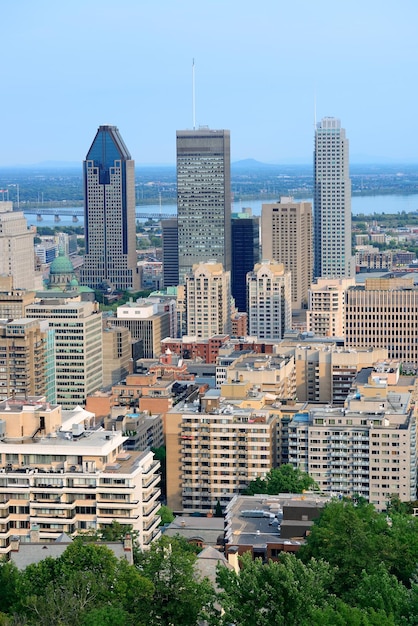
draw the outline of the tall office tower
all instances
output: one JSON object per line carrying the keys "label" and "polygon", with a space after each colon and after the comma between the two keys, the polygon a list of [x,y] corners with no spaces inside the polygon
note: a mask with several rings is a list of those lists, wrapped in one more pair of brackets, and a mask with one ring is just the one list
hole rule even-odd
{"label": "tall office tower", "polygon": [[354,262],[351,252],[351,182],[349,176],[349,147],[344,130],[339,119],[327,117],[318,123],[315,135],[314,166],[314,277],[338,278],[350,277],[354,275]]}
{"label": "tall office tower", "polygon": [[81,283],[92,288],[111,288],[117,290],[139,290],[139,276],[137,271],[135,205],[135,166],[130,154],[116,126],[100,126],[83,164],[85,205],[84,210],[84,221],[86,252],[81,273]]}
{"label": "tall office tower", "polygon": [[247,309],[246,298],[246,274],[253,269],[255,264],[259,262],[260,256],[259,218],[251,215],[251,209],[244,209],[244,213],[232,213],[231,230],[232,264],[231,279],[231,289],[237,310],[244,313]]}
{"label": "tall office tower", "polygon": [[346,293],[348,289],[355,286],[355,277],[334,279],[328,278],[318,278],[316,282],[311,285],[309,292],[309,304],[307,314],[307,331],[312,332],[319,337],[333,337],[344,338],[345,334],[345,313]]}
{"label": "tall office tower", "polygon": [[312,219],[312,207],[310,202],[295,202],[289,197],[282,197],[278,203],[262,205],[261,234],[262,252],[263,258],[273,260],[284,265],[286,269],[291,271],[292,295],[292,308],[297,309],[306,308],[308,301],[308,293],[313,277]]}
{"label": "tall office tower", "polygon": [[186,275],[185,294],[187,329],[187,334],[199,338],[207,339],[215,335],[231,334],[231,305],[230,272],[224,271],[222,264],[214,262],[195,264],[192,271]]}
{"label": "tall office tower", "polygon": [[259,339],[282,340],[285,330],[291,329],[291,273],[285,269],[284,265],[268,261],[264,261],[255,265],[253,271],[247,274],[247,292],[249,335],[255,336]]}
{"label": "tall office tower", "polygon": [[162,235],[163,274],[163,284],[164,288],[176,286],[179,284],[179,265],[178,242],[178,221],[176,217],[171,219],[166,219],[161,221]]}
{"label": "tall office tower", "polygon": [[231,268],[231,202],[230,179],[230,132],[226,130],[211,130],[207,128],[201,128],[197,130],[177,131],[177,191],[178,225],[179,276],[180,284],[184,284],[186,274],[192,269],[193,265],[215,259],[228,272]]}
{"label": "tall office tower", "polygon": [[55,364],[57,403],[62,405],[63,409],[72,409],[78,405],[84,405],[86,396],[101,388],[103,384],[103,353],[102,316],[98,309],[97,303],[75,301],[69,299],[63,302],[53,299],[37,302],[26,307],[26,315],[30,318],[48,320],[49,326],[55,329]]}
{"label": "tall office tower", "polygon": [[12,289],[24,289],[29,290],[40,289],[42,285],[42,275],[35,272],[34,231],[28,229],[27,222],[23,212],[21,211],[13,211],[13,206],[12,202],[0,202],[0,276],[12,277]]}

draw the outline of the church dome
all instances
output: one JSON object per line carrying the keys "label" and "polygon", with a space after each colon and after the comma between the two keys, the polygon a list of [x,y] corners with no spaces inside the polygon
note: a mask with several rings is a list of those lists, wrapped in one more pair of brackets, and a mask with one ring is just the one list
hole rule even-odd
{"label": "church dome", "polygon": [[74,268],[72,263],[70,259],[61,251],[60,252],[59,256],[55,258],[50,267],[50,275],[65,274],[74,274]]}

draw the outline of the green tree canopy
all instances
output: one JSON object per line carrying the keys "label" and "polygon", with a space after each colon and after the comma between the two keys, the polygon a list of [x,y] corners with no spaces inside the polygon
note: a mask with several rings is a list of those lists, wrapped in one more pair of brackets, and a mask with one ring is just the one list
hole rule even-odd
{"label": "green tree canopy", "polygon": [[258,477],[253,481],[250,482],[247,488],[243,493],[246,495],[265,494],[274,495],[281,493],[301,493],[304,491],[319,490],[318,486],[314,480],[308,474],[289,464],[284,464],[277,468],[274,468],[269,471],[264,479]]}

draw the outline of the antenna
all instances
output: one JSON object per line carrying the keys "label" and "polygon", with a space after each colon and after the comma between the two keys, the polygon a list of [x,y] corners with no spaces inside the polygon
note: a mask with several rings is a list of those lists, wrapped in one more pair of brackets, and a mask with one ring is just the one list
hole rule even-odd
{"label": "antenna", "polygon": [[197,129],[196,128],[195,104],[195,64],[194,59],[193,57],[192,68],[192,103],[193,123],[193,130]]}
{"label": "antenna", "polygon": [[316,90],[314,93],[314,129],[316,129],[317,123],[316,103]]}

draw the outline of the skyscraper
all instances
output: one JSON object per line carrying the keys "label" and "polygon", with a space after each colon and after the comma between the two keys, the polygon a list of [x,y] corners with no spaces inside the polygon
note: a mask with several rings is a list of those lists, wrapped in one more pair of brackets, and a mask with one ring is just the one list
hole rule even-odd
{"label": "skyscraper", "polygon": [[351,182],[349,176],[349,147],[345,132],[339,119],[327,117],[318,123],[315,135],[314,164],[314,277],[333,278],[347,278],[354,275],[354,265],[351,253]]}
{"label": "skyscraper", "polygon": [[176,286],[179,284],[179,273],[178,236],[178,225],[177,218],[173,218],[169,219],[161,220],[162,238],[163,270],[163,284],[164,288]]}
{"label": "skyscraper", "polygon": [[231,279],[231,289],[238,311],[243,312],[247,310],[246,295],[246,276],[248,272],[253,270],[255,264],[259,261],[260,255],[259,218],[252,216],[251,209],[244,209],[244,213],[233,213],[231,225],[232,266]]}
{"label": "skyscraper", "polygon": [[223,265],[226,272],[231,270],[231,203],[230,180],[230,133],[226,130],[211,130],[205,127],[195,130],[177,131],[177,190],[178,226],[179,280],[183,284],[187,273],[198,263],[214,260]]}
{"label": "skyscraper", "polygon": [[83,164],[85,207],[85,236],[86,252],[81,273],[81,283],[92,288],[111,288],[117,290],[139,290],[139,276],[137,271],[135,213],[135,179],[134,162],[117,128],[107,125],[100,126]]}
{"label": "skyscraper", "polygon": [[231,304],[230,273],[223,270],[222,263],[211,262],[196,264],[191,272],[186,275],[185,292],[187,323],[187,335],[207,339],[215,335],[231,334]]}
{"label": "skyscraper", "polygon": [[296,202],[290,197],[282,197],[278,203],[262,205],[261,232],[262,254],[264,259],[274,260],[278,263],[283,263],[286,269],[291,271],[292,295],[292,307],[296,309],[307,308],[308,294],[313,276],[312,223],[312,207],[310,202]]}

